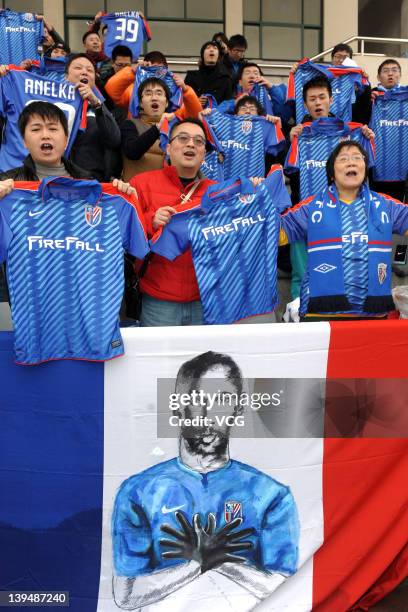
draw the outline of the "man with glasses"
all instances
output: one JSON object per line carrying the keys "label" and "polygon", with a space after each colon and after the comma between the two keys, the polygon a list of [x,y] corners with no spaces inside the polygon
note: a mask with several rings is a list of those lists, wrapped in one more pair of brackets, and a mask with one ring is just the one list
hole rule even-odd
{"label": "man with glasses", "polygon": [[239,70],[241,66],[244,62],[244,58],[248,45],[246,38],[243,35],[237,34],[230,37],[228,44],[228,53],[224,55],[223,59],[224,65],[232,79],[236,79],[238,75]]}
{"label": "man with glasses", "polygon": [[[206,152],[206,137],[203,124],[199,120],[189,118],[175,124],[170,131],[168,144],[166,150],[170,164],[161,169],[143,173],[134,177],[130,182],[137,192],[139,201],[145,216],[146,226],[149,237],[167,224],[173,215],[197,205],[212,181],[201,177],[199,170]],[[191,253],[190,249],[171,262],[157,254],[153,256],[140,282],[141,290],[143,294],[141,321],[141,326],[163,326],[196,325],[202,324],[202,311],[198,286]]]}

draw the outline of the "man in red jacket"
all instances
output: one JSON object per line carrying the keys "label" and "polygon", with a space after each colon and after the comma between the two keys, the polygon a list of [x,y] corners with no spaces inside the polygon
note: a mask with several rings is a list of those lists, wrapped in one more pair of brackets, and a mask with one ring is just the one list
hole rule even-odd
{"label": "man in red jacket", "polygon": [[[198,119],[187,119],[175,125],[170,133],[167,148],[170,164],[162,169],[142,173],[132,178],[130,184],[135,187],[140,204],[145,216],[147,231],[150,237],[161,227],[165,226],[176,211],[182,211],[197,205],[208,187],[213,181],[200,177],[199,170],[206,151],[206,138],[203,125]],[[163,326],[202,325],[202,312],[198,287],[191,252],[189,250],[172,261],[168,260],[154,253],[141,280],[140,285],[143,295],[141,321],[141,326]]]}

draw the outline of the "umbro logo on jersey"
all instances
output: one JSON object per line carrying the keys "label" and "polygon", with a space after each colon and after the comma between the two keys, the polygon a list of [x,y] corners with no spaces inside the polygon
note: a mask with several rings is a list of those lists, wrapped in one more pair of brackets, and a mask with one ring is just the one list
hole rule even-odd
{"label": "umbro logo on jersey", "polygon": [[185,503],[181,505],[170,508],[166,507],[166,505],[163,505],[161,511],[162,509],[162,513],[165,514],[177,511],[184,507]]}
{"label": "umbro logo on jersey", "polygon": [[322,263],[313,270],[324,274],[332,271],[336,269],[337,267],[330,264],[324,263]]}
{"label": "umbro logo on jersey", "polygon": [[239,217],[234,219],[229,223],[222,226],[210,226],[202,229],[202,234],[203,232],[205,240],[209,240],[209,235],[212,239],[220,235],[226,235],[227,233],[239,231],[240,228],[245,227],[249,227],[253,225],[261,222],[265,222],[267,220],[259,213],[254,217]]}
{"label": "umbro logo on jersey", "polygon": [[44,210],[38,211],[34,211],[30,210],[28,214],[29,214],[29,217],[36,217],[44,213],[45,212]]}

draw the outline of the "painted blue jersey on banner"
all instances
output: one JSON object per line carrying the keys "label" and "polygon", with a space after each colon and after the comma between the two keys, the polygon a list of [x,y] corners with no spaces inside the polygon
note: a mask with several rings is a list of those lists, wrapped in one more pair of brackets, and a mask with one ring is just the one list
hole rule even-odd
{"label": "painted blue jersey on banner", "polygon": [[230,180],[210,187],[202,199],[201,207],[174,215],[159,237],[155,237],[151,242],[152,251],[172,260],[191,246],[193,259],[200,292],[205,324],[216,324],[230,323],[248,317],[273,311],[277,303],[277,282],[276,265],[279,229],[280,222],[276,210],[290,206],[290,199],[284,184],[282,169],[279,165],[256,190],[249,179]]}
{"label": "painted blue jersey on banner", "polygon": [[373,174],[375,181],[405,181],[408,175],[408,87],[404,86],[393,89],[377,96],[374,101],[370,126],[375,133],[376,153],[376,161]]}
{"label": "painted blue jersey on banner", "polygon": [[133,61],[137,61],[143,48],[143,43],[151,39],[151,35],[149,27],[146,20],[142,17],[138,11],[125,11],[121,12],[116,12],[105,15],[101,18],[101,23],[107,26],[107,32],[104,39],[104,52],[108,57],[112,57],[112,51],[118,45],[123,45],[128,47],[132,53]]}
{"label": "painted blue jersey on banner", "polygon": [[309,60],[304,60],[298,64],[297,72],[289,74],[287,100],[295,100],[296,112],[296,122],[300,123],[304,116],[308,112],[304,104],[302,95],[303,87],[307,82],[313,78],[320,76],[326,77],[331,83],[333,98],[333,102],[330,107],[330,111],[338,118],[344,121],[351,121],[352,117],[352,105],[355,101],[356,97],[356,90],[361,91],[369,84],[361,68],[340,66],[333,66],[321,64],[316,64]]}
{"label": "painted blue jersey on banner", "polygon": [[135,77],[135,81],[129,106],[129,111],[133,117],[137,117],[140,112],[140,101],[138,95],[138,91],[140,84],[148,78],[159,78],[165,82],[170,91],[170,102],[167,111],[172,112],[180,108],[183,102],[183,98],[182,89],[177,86],[173,78],[173,73],[164,66],[151,66],[145,67],[139,66],[136,71]]}
{"label": "painted blue jersey on banner", "polygon": [[7,9],[0,12],[0,60],[1,64],[19,64],[26,59],[39,59],[40,55],[39,52],[44,36],[44,21],[36,19],[32,13],[21,13]]}
{"label": "painted blue jersey on banner", "polygon": [[30,71],[32,73],[46,77],[48,79],[56,81],[63,81],[65,78],[65,70],[68,59],[68,57],[60,57],[52,58],[47,56],[43,56],[40,61],[35,61],[32,65]]}
{"label": "painted blue jersey on banner", "polygon": [[189,523],[193,524],[193,516],[199,513],[202,525],[206,525],[209,512],[215,515],[217,527],[221,528],[237,518],[243,518],[241,528],[254,528],[254,535],[247,538],[253,545],[248,551],[243,553],[247,564],[261,567],[265,570],[290,575],[297,570],[299,527],[296,505],[289,488],[251,466],[232,459],[219,469],[203,474],[184,465],[178,457],[155,465],[123,482],[116,498],[112,522],[114,567],[116,575],[131,577],[149,573],[154,577],[154,572],[186,562],[186,560],[166,558],[161,555],[166,546],[160,543],[164,535],[161,528],[165,523],[176,529],[180,528],[174,511],[181,508]]}
{"label": "painted blue jersey on banner", "polygon": [[0,261],[7,261],[7,275],[15,334],[15,346],[16,362],[24,364],[33,364],[55,359],[68,358],[103,360],[119,356],[124,352],[119,330],[118,315],[123,293],[123,249],[142,259],[148,251],[144,229],[134,206],[110,185],[102,185],[96,181],[77,180],[60,177],[29,183],[16,183],[16,188],[0,204]]}
{"label": "painted blue jersey on banner", "polygon": [[21,112],[27,104],[36,101],[44,101],[56,104],[67,115],[69,134],[69,138],[65,155],[69,153],[82,121],[83,101],[73,84],[66,81],[57,82],[46,77],[22,70],[10,70],[6,76],[0,78],[0,114],[6,121],[0,152],[0,170],[4,171],[19,166],[28,154],[18,128],[18,119]]}
{"label": "painted blue jersey on banner", "polygon": [[249,115],[233,116],[220,113],[217,109],[213,109],[210,115],[206,116],[207,123],[211,126],[224,152],[223,172],[225,180],[240,176],[265,176],[265,153],[277,154],[285,145],[285,139],[279,126],[268,121],[265,117]]}
{"label": "painted blue jersey on banner", "polygon": [[350,122],[346,123],[336,118],[329,117],[315,120],[311,123],[306,123],[299,137],[294,137],[285,162],[285,171],[289,173],[295,171],[300,173],[300,196],[301,200],[320,191],[327,185],[326,164],[328,158],[332,151],[339,142],[349,140],[355,141],[362,145],[368,156],[369,168],[374,165],[374,145],[370,140],[364,137],[361,130],[362,125]]}

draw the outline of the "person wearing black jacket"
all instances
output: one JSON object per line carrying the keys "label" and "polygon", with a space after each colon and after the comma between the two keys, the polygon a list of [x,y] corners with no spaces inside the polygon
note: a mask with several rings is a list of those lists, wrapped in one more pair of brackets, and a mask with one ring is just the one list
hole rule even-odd
{"label": "person wearing black jacket", "polygon": [[208,41],[201,46],[200,55],[199,69],[194,71],[188,71],[186,74],[185,83],[193,88],[199,98],[203,108],[206,106],[207,100],[205,94],[211,94],[215,99],[218,104],[232,97],[232,80],[224,66],[221,62],[221,54],[219,44],[215,41]]}
{"label": "person wearing black jacket", "polygon": [[112,114],[94,91],[95,85],[95,66],[85,54],[76,54],[71,57],[66,66],[66,80],[76,85],[79,93],[84,101],[88,101],[87,122],[86,129],[78,134],[74,142],[70,155],[70,161],[83,168],[101,182],[110,181],[113,172],[111,160],[110,153],[120,149],[120,129]]}

